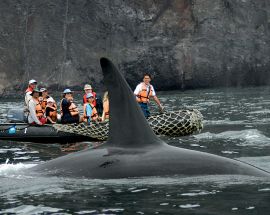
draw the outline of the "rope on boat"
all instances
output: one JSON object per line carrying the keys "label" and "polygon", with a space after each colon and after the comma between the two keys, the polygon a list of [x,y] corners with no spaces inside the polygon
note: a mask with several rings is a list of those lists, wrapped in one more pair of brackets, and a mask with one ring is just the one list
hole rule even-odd
{"label": "rope on boat", "polygon": [[[200,132],[203,127],[203,117],[201,113],[196,109],[189,110],[181,110],[166,112],[155,115],[150,116],[147,120],[148,120],[149,124],[153,130],[157,135],[176,136],[182,136],[189,135],[193,133],[198,131]],[[84,123],[76,124],[57,124],[51,125],[59,132],[67,132],[87,136],[99,140],[104,140],[108,138],[109,128],[109,122],[108,121],[104,122],[92,122],[90,126]]]}

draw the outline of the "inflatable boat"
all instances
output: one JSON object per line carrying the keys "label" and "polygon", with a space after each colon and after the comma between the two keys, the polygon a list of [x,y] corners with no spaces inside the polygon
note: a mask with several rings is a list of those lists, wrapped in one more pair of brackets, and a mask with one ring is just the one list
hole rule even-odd
{"label": "inflatable boat", "polygon": [[84,141],[89,141],[93,140],[93,138],[73,133],[63,132],[59,131],[52,126],[51,125],[37,126],[31,126],[26,123],[2,123],[4,124],[0,124],[0,140],[6,140],[26,142],[49,143],[70,143]]}
{"label": "inflatable boat", "polygon": [[[107,139],[109,130],[109,121],[92,123],[90,126],[83,123],[77,124],[58,124],[39,126],[30,125],[24,122],[24,115],[23,110],[15,110],[13,109],[8,111],[7,123],[0,124],[0,139],[28,142],[49,143],[63,143],[85,141],[102,141]],[[200,112],[194,108],[190,110],[179,110],[166,112],[153,115],[148,118],[148,121],[153,130],[157,135],[176,136],[185,136],[201,130],[203,126],[203,118]]]}
{"label": "inflatable boat", "polygon": [[22,109],[9,109],[7,116],[7,122],[0,124],[0,140],[5,140],[25,142],[49,143],[70,143],[84,141],[90,141],[95,140],[88,136],[67,132],[63,132],[58,130],[51,125],[37,126],[39,125],[30,125],[25,122],[26,120]]}

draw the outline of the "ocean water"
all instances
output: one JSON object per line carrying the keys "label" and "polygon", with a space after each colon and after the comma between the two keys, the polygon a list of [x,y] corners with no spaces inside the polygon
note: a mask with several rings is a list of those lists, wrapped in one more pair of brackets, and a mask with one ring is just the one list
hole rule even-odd
{"label": "ocean water", "polygon": [[[243,215],[256,214],[269,214],[270,208],[270,179],[242,176],[228,176],[178,177],[148,177],[127,179],[109,180],[75,179],[69,178],[28,176],[24,170],[40,163],[95,144],[90,142],[78,143],[72,148],[55,144],[48,145],[44,144],[0,141],[0,214],[238,214]],[[226,157],[239,159],[264,169],[270,172],[270,98],[269,94],[270,88],[266,87],[256,88],[196,90],[186,91],[159,92],[159,97],[167,110],[198,108],[204,116],[204,129],[199,133],[184,137],[162,137],[168,144],[180,147],[212,153]],[[0,99],[0,121],[4,121],[8,109],[17,106],[22,106],[22,102],[18,100],[6,100]],[[150,110],[155,111],[154,104]]]}

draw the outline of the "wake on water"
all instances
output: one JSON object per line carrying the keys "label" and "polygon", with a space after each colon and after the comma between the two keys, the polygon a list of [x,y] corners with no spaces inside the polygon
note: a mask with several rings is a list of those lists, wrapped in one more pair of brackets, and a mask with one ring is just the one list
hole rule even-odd
{"label": "wake on water", "polygon": [[266,136],[260,131],[256,129],[245,129],[247,130],[233,131],[226,131],[219,133],[215,133],[207,132],[196,135],[194,135],[195,138],[199,140],[212,139],[216,140],[223,139],[238,140],[243,141],[238,143],[238,145],[247,146],[255,146],[270,145],[270,138]]}

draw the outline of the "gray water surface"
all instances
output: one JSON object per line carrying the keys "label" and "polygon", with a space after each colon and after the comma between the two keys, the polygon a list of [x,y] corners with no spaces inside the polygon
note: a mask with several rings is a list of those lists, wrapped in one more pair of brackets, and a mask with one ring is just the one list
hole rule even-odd
{"label": "gray water surface", "polygon": [[[51,177],[48,178],[24,175],[24,170],[39,163],[70,153],[62,146],[56,144],[46,145],[31,143],[22,143],[6,141],[0,141],[0,214],[93,214],[242,214],[269,214],[270,208],[270,179],[264,179],[242,176],[211,176],[182,178],[178,177],[151,177],[131,179],[109,180],[76,179]],[[191,136],[174,138],[160,137],[172,145],[211,153],[231,158],[236,158],[270,171],[270,103],[269,88],[265,87],[259,88],[231,89],[197,90],[182,92],[163,92],[159,93],[162,102],[168,110],[183,108],[196,108],[201,111],[205,119],[203,132]],[[0,121],[5,119],[7,109],[17,106],[23,106],[19,100],[0,100]],[[74,147],[76,151],[97,143],[81,143]]]}

